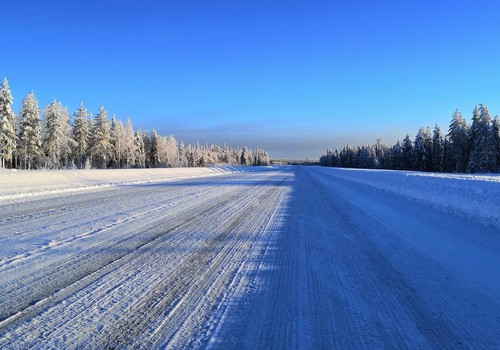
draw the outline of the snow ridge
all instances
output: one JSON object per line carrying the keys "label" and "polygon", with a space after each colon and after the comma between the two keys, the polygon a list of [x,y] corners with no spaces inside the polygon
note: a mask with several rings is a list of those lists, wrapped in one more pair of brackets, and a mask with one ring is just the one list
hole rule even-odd
{"label": "snow ridge", "polygon": [[369,186],[376,189],[389,192],[419,202],[428,204],[439,210],[450,213],[454,213],[471,220],[476,220],[486,225],[491,225],[500,228],[500,174],[481,174],[481,175],[430,173],[407,171],[368,170],[331,168],[324,168],[324,171],[329,172],[334,176],[353,182]]}

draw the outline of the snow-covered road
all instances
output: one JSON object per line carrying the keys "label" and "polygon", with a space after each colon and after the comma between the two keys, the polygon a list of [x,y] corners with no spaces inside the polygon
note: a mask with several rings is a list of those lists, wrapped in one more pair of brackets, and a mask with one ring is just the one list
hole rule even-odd
{"label": "snow-covered road", "polygon": [[[479,185],[467,178],[449,196],[453,203],[441,199],[427,203],[405,188],[422,186],[422,193],[460,180],[451,178],[428,178],[395,172],[365,172],[313,167],[277,167],[233,174],[149,183],[128,183],[112,187],[15,198],[0,202],[0,348],[204,348],[225,349],[440,348],[500,348],[500,233],[497,214],[468,216],[458,210],[456,201],[477,191],[487,199],[491,212],[500,212],[499,182],[479,179]],[[396,181],[394,185],[397,191],[386,185]]]}

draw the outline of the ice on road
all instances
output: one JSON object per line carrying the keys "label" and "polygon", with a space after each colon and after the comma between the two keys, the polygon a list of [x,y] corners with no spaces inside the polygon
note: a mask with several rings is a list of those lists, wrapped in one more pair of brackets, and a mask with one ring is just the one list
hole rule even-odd
{"label": "ice on road", "polygon": [[266,167],[230,174],[165,181],[122,183],[116,186],[67,192],[50,185],[50,192],[15,197],[0,201],[0,349],[38,348],[169,348],[254,349],[420,348],[452,349],[469,348],[500,349],[500,225],[500,183],[495,177],[473,178],[465,176],[431,177],[419,173],[362,171],[312,167]]}

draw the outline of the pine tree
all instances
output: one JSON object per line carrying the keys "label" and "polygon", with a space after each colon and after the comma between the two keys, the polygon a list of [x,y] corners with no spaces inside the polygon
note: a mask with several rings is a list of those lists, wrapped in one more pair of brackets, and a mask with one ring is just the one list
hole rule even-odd
{"label": "pine tree", "polygon": [[260,166],[264,166],[269,165],[269,158],[267,153],[264,149],[260,148],[257,148],[254,153],[254,165]]}
{"label": "pine tree", "polygon": [[403,153],[403,146],[402,144],[398,139],[396,143],[392,148],[391,150],[392,158],[392,164],[391,168],[396,170],[400,170],[403,169],[403,158],[404,160]]}
{"label": "pine tree", "polygon": [[122,122],[116,119],[115,115],[113,115],[111,126],[111,135],[110,142],[113,147],[113,162],[115,167],[120,168],[122,167],[122,161],[125,157],[125,147],[126,143],[125,136],[126,138],[125,132],[125,128]]}
{"label": "pine tree", "polygon": [[159,143],[158,139],[158,135],[155,129],[154,128],[151,132],[149,150],[149,161],[150,167],[154,167],[155,168],[159,166],[160,162],[158,144]]}
{"label": "pine tree", "polygon": [[67,108],[62,106],[61,102],[58,102],[59,106],[61,118],[62,132],[62,146],[61,161],[63,165],[70,165],[73,167],[75,166],[74,161],[72,157],[72,151],[76,146],[77,144],[73,137],[72,127],[70,123],[70,115],[68,112]]}
{"label": "pine tree", "polygon": [[6,78],[4,78],[0,91],[0,167],[5,169],[7,161],[9,163],[11,168],[13,166],[12,162],[16,148],[17,138],[15,128],[15,121],[16,117],[12,110],[13,98]]}
{"label": "pine tree", "polygon": [[63,152],[64,144],[64,139],[62,121],[62,111],[59,105],[54,98],[53,101],[44,109],[44,133],[43,148],[49,164],[49,168],[57,169],[60,168],[61,157]]}
{"label": "pine tree", "polygon": [[386,145],[384,143],[381,138],[376,139],[375,152],[376,157],[374,167],[375,165],[375,168],[387,169],[387,157],[388,149]]}
{"label": "pine tree", "polygon": [[25,169],[30,169],[36,166],[38,158],[42,155],[41,144],[41,129],[40,112],[38,108],[38,103],[32,90],[22,102],[22,107],[20,113],[20,133],[19,137],[20,143],[20,153]]}
{"label": "pine tree", "polygon": [[419,128],[419,129],[414,142],[415,167],[416,170],[422,171],[426,170],[426,153],[425,136],[425,132],[423,128],[424,127]]}
{"label": "pine tree", "polygon": [[124,152],[125,159],[125,163],[127,168],[131,166],[134,163],[135,159],[135,143],[134,145],[135,137],[131,119],[129,118],[128,117],[125,126]]}
{"label": "pine tree", "polygon": [[79,108],[75,111],[74,116],[73,136],[76,143],[76,146],[74,152],[78,168],[82,168],[88,156],[89,142],[90,141],[89,124],[87,119],[88,115],[86,109],[81,101]]}
{"label": "pine tree", "polygon": [[481,172],[494,171],[496,164],[496,154],[491,136],[491,119],[488,110],[486,106],[481,105],[479,109],[479,116],[476,116],[477,108],[475,109],[471,129],[470,146],[471,144],[471,154],[468,166],[468,172]]}
{"label": "pine tree", "polygon": [[455,161],[453,157],[453,151],[452,146],[450,141],[446,136],[444,139],[444,146],[443,167],[443,171],[446,172],[453,172],[456,168]]}
{"label": "pine tree", "polygon": [[134,155],[136,167],[141,168],[147,167],[146,166],[146,158],[145,147],[143,138],[142,133],[140,129],[137,129],[134,136]]}
{"label": "pine tree", "polygon": [[500,172],[500,119],[498,115],[496,115],[492,123],[491,132],[492,148],[495,153],[495,167],[494,171],[496,172]]}
{"label": "pine tree", "polygon": [[441,132],[439,127],[436,123],[433,133],[432,144],[432,151],[433,171],[441,172],[444,171],[444,137]]}
{"label": "pine tree", "polygon": [[184,144],[185,143],[181,141],[181,142],[178,146],[179,161],[180,167],[188,167],[188,160],[186,154],[186,149]]}
{"label": "pine tree", "polygon": [[45,109],[44,113],[43,128],[43,149],[47,158],[49,168],[59,169],[62,163],[66,165],[69,163],[69,156],[72,149],[76,144],[72,136],[71,127],[69,123],[69,115],[66,109],[54,99]]}
{"label": "pine tree", "polygon": [[403,141],[402,158],[402,169],[405,170],[413,170],[414,168],[414,153],[413,144],[408,134],[407,134]]}
{"label": "pine tree", "polygon": [[244,147],[241,153],[241,157],[240,164],[243,165],[250,165],[249,156],[248,151],[246,147]]}
{"label": "pine tree", "polygon": [[179,166],[179,152],[177,142],[175,138],[171,135],[167,137],[159,137],[159,145],[158,150],[159,154],[159,158],[162,162],[162,166],[171,167],[175,167]]}
{"label": "pine tree", "polygon": [[112,152],[112,146],[110,142],[110,127],[109,122],[107,118],[107,112],[102,105],[99,110],[99,112],[96,116],[94,121],[92,143],[90,151],[93,158],[95,158],[96,162],[98,168],[106,168],[111,156]]}
{"label": "pine tree", "polygon": [[451,148],[451,154],[455,164],[455,172],[465,172],[467,166],[469,155],[469,127],[466,120],[465,120],[460,112],[456,110],[453,115],[450,123],[448,136]]}

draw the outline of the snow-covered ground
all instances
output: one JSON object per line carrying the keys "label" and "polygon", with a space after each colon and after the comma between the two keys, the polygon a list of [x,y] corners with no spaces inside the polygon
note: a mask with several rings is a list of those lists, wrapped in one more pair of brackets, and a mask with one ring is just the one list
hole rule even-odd
{"label": "snow-covered ground", "polygon": [[405,171],[364,170],[352,169],[331,169],[336,177],[346,179],[423,203],[430,204],[437,209],[457,214],[469,219],[476,220],[494,225],[500,228],[500,174],[478,174],[474,175],[464,174],[427,173],[423,172]]}
{"label": "snow-covered ground", "polygon": [[173,168],[167,169],[163,168],[147,169],[113,169],[99,170],[95,169],[89,170],[46,170],[30,171],[4,170],[0,169],[0,200],[5,200],[15,198],[29,197],[50,193],[69,192],[122,185],[143,183],[193,177],[217,175],[243,171],[245,171],[244,167],[223,166],[221,167],[193,168]]}
{"label": "snow-covered ground", "polygon": [[269,167],[245,169],[177,169],[122,171],[0,172],[0,349],[39,348],[212,348],[216,349],[421,348],[500,348],[500,316],[500,186],[499,177],[350,170],[313,167]]}

